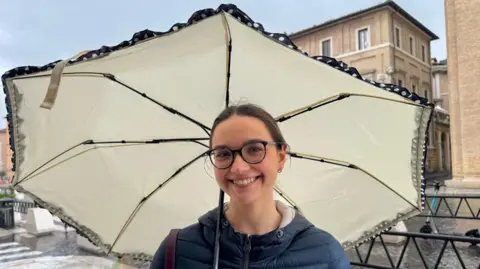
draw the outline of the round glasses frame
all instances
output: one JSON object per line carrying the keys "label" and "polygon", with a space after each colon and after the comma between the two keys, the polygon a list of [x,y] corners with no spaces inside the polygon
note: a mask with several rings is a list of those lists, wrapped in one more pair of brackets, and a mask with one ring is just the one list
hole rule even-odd
{"label": "round glasses frame", "polygon": [[[236,153],[238,153],[245,162],[249,164],[256,164],[260,163],[265,159],[267,151],[267,145],[278,145],[278,143],[271,141],[252,141],[244,144],[241,148],[234,150],[226,147],[222,147],[208,151],[209,158],[214,167],[218,169],[226,169],[230,167],[231,167],[234,162],[236,157]],[[250,161],[247,160],[243,154],[243,149],[248,146],[250,146],[253,144],[260,144],[263,146],[264,152],[263,150],[263,155],[259,160],[254,162]],[[223,166],[219,167],[220,166],[215,165],[215,158],[212,153],[219,149],[225,150],[230,153],[231,159],[228,165]]]}

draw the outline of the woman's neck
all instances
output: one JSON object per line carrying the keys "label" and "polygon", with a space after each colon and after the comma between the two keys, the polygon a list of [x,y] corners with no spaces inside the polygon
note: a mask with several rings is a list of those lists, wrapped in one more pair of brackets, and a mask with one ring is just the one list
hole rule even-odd
{"label": "woman's neck", "polygon": [[232,201],[228,204],[228,209],[225,214],[228,220],[236,231],[241,233],[253,235],[263,235],[277,229],[281,222],[282,218],[281,214],[277,210],[275,201],[271,199],[272,202],[258,201],[248,205],[236,203]]}

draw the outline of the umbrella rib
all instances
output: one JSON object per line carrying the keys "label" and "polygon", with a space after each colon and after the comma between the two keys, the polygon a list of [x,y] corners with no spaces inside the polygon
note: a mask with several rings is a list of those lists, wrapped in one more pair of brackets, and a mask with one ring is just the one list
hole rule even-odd
{"label": "umbrella rib", "polygon": [[79,143],[58,154],[46,162],[35,169],[22,179],[13,184],[16,186],[28,178],[39,170],[61,156],[74,149],[82,145],[88,141],[84,141],[84,142]]}
{"label": "umbrella rib", "polygon": [[[225,107],[228,108],[230,101],[230,89],[231,67],[232,43],[231,33],[229,26],[228,21],[224,12],[221,13],[222,19],[222,23],[224,28],[225,34],[225,39],[227,47],[226,52],[227,55],[226,60],[226,88]],[[220,237],[221,229],[220,220],[223,216],[223,210],[218,210],[215,231],[214,245],[213,262],[213,268],[218,269],[219,260],[220,244]],[[221,209],[223,205],[225,193],[221,188],[219,192],[218,208]]]}
{"label": "umbrella rib", "polygon": [[225,33],[225,39],[227,47],[226,52],[227,55],[226,60],[226,92],[225,107],[229,108],[230,96],[230,88],[231,66],[232,44],[232,40],[229,25],[224,13],[222,13],[222,23],[224,27]]}
{"label": "umbrella rib", "polygon": [[154,99],[150,97],[145,93],[140,92],[134,88],[120,81],[112,74],[104,74],[105,77],[119,84],[140,95],[150,101],[158,105],[175,115],[178,115],[197,125],[205,131],[208,136],[209,134],[210,128],[188,116],[175,109],[165,105]]}
{"label": "umbrella rib", "polygon": [[282,191],[278,185],[275,185],[274,187],[274,191],[287,201],[293,208],[299,211],[299,212],[303,214],[301,209],[300,208],[286,193]]}
{"label": "umbrella rib", "polygon": [[22,179],[15,183],[14,186],[15,186],[28,179],[32,175],[47,165],[63,155],[76,148],[82,145],[91,145],[114,144],[160,144],[164,143],[185,142],[191,142],[196,143],[207,148],[209,146],[199,141],[205,140],[209,141],[209,138],[175,138],[173,139],[162,139],[142,140],[130,141],[126,140],[110,141],[101,141],[87,140],[73,146],[62,152],[58,154],[35,169]]}
{"label": "umbrella rib", "polygon": [[326,158],[316,156],[312,155],[303,154],[290,152],[289,155],[294,158],[311,160],[340,166],[347,167],[347,168],[359,170],[366,174],[382,185],[387,188],[398,196],[413,207],[420,211],[423,211],[417,206],[413,204],[407,199],[389,186],[367,171],[353,164],[342,161]]}
{"label": "umbrella rib", "polygon": [[332,103],[343,100],[350,97],[363,97],[377,99],[399,103],[415,106],[423,107],[425,106],[415,103],[409,101],[397,100],[378,96],[365,94],[349,93],[340,93],[340,94],[328,97],[317,102],[311,104],[299,109],[297,109],[279,116],[276,119],[277,122],[283,122],[297,116],[307,112]]}
{"label": "umbrella rib", "polygon": [[89,140],[84,143],[87,144],[93,144],[97,145],[104,144],[160,144],[164,143],[181,142],[191,142],[196,143],[203,146],[207,148],[209,148],[209,146],[199,141],[209,141],[209,138],[173,138],[171,139],[162,139],[140,140],[128,140],[106,141],[97,141]]}
{"label": "umbrella rib", "polygon": [[209,151],[206,151],[196,157],[181,167],[176,171],[166,180],[157,187],[149,194],[143,198],[141,200],[134,210],[132,212],[126,222],[123,226],[118,235],[112,244],[109,250],[107,256],[111,252],[116,244],[130,224],[135,216],[148,199],[154,195],[152,194],[154,194],[163,187],[175,177],[179,174],[185,169],[199,159],[204,156]]}
{"label": "umbrella rib", "polygon": [[[173,114],[178,115],[191,122],[198,126],[205,131],[207,135],[210,135],[209,131],[211,131],[211,129],[205,125],[173,108],[166,105],[152,98],[145,93],[143,93],[128,85],[118,80],[113,74],[100,72],[64,72],[61,76],[83,76],[102,77],[106,78],[116,83],[117,83],[130,90],[150,101],[160,106],[166,110]],[[40,77],[50,77],[50,74],[43,74],[41,75],[36,75],[20,78],[16,79],[24,79]]]}

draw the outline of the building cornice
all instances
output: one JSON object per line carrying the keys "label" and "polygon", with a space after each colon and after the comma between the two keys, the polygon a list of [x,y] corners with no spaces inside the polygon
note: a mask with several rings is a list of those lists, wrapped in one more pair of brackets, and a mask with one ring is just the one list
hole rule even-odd
{"label": "building cornice", "polygon": [[430,30],[392,0],[388,0],[384,2],[368,8],[364,9],[342,16],[338,18],[327,21],[321,24],[317,25],[289,34],[289,37],[292,39],[299,38],[319,30],[336,25],[355,18],[361,16],[383,9],[390,9],[395,11],[418,28],[428,36],[430,37],[430,41],[438,40],[440,38]]}

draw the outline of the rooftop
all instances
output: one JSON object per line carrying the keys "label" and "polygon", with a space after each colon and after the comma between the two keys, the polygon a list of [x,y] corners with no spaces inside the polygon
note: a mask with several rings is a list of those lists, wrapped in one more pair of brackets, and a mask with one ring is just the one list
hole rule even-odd
{"label": "rooftop", "polygon": [[432,41],[440,38],[411,15],[392,0],[386,0],[384,2],[343,16],[335,19],[329,20],[321,24],[310,27],[290,34],[289,36],[292,38],[297,38],[323,28],[328,27],[334,24],[339,23],[357,16],[383,8],[388,8],[392,9],[397,12],[411,22],[420,29],[424,32],[430,37]]}
{"label": "rooftop", "polygon": [[432,73],[440,73],[447,72],[448,70],[447,65],[432,65]]}
{"label": "rooftop", "polygon": [[442,60],[438,61],[436,60],[438,59],[434,58],[432,60],[432,73],[445,72],[447,72],[447,59]]}

